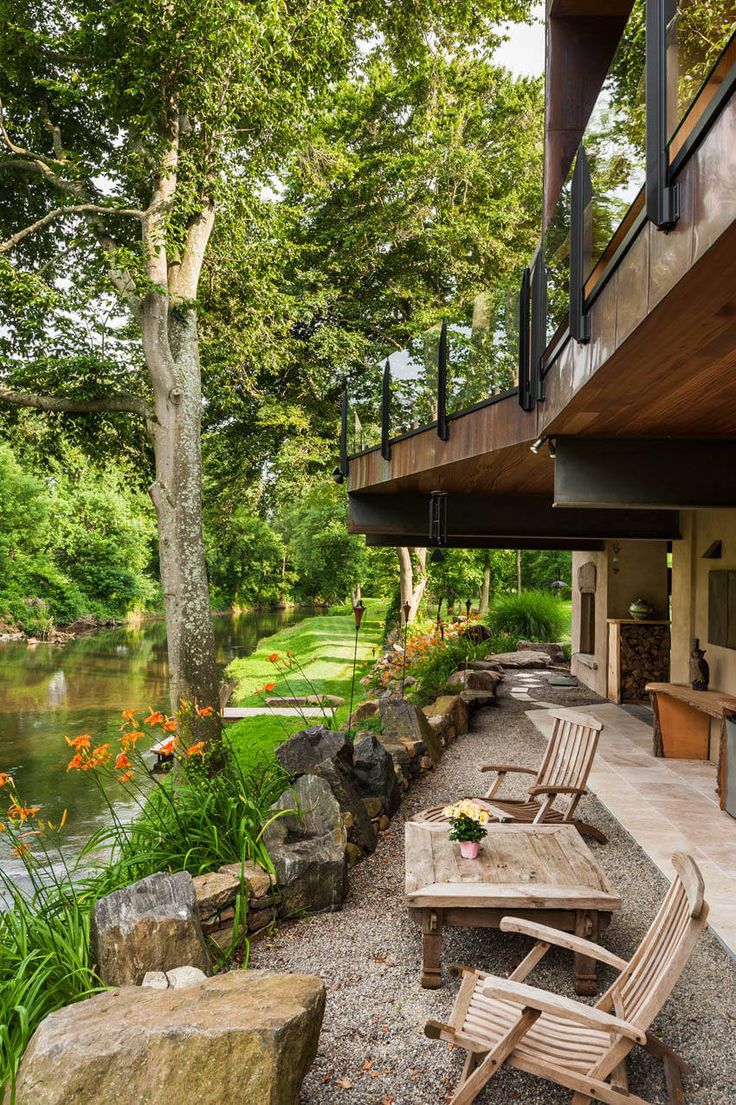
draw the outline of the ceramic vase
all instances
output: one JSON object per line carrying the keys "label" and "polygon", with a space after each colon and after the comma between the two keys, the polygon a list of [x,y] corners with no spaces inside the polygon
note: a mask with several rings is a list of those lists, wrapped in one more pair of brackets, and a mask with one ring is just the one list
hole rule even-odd
{"label": "ceramic vase", "polygon": [[460,841],[460,845],[461,857],[468,859],[473,859],[477,858],[479,850],[479,842],[475,841]]}

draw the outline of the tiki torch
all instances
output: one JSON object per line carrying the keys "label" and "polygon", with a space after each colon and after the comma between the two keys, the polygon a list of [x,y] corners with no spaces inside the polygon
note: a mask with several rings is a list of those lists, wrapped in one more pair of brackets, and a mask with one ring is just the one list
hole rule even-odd
{"label": "tiki torch", "polygon": [[403,604],[404,625],[403,644],[402,682],[401,680],[401,697],[404,698],[404,686],[407,651],[407,640],[408,620],[411,610],[411,606],[408,601]]}
{"label": "tiki torch", "polygon": [[356,674],[358,639],[360,626],[365,609],[361,599],[353,607],[355,630],[354,654],[350,696],[350,701],[348,721],[348,734],[350,731],[352,718],[354,695],[354,686]]}

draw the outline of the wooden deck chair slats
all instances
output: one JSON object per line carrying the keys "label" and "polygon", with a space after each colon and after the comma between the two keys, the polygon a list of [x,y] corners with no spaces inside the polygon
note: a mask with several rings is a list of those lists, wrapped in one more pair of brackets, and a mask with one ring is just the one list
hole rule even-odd
{"label": "wooden deck chair slats", "polygon": [[[624,1099],[634,1105],[649,1105],[629,1089],[625,1061],[632,1048],[640,1044],[664,1063],[670,1103],[684,1105],[681,1075],[688,1067],[674,1052],[646,1032],[678,980],[706,924],[708,909],[703,897],[703,880],[692,857],[674,854],[675,877],[656,916],[628,964],[593,944],[583,940],[591,956],[621,968],[618,977],[594,1006],[586,1006],[534,988],[521,981],[543,956],[531,953],[507,981],[464,967],[463,981],[448,1024],[428,1022],[425,1034],[464,1046],[470,1054],[451,1105],[469,1105],[503,1062],[572,1090],[572,1105],[589,1105],[592,1100],[617,1105]],[[501,929],[536,935],[539,950],[572,939],[537,923],[510,918],[501,921]]]}
{"label": "wooden deck chair slats", "polygon": [[[535,775],[532,769],[514,767],[509,764],[483,765],[481,771],[494,770],[497,776],[481,800],[495,819],[528,823],[550,823],[573,822],[580,831],[589,834],[605,844],[606,836],[594,827],[575,819],[574,814],[581,797],[585,793],[587,781],[596,752],[603,724],[593,717],[570,710],[561,709],[551,712],[554,724],[541,765]],[[533,777],[527,799],[505,799],[497,796],[507,773],[521,771]],[[445,820],[442,812],[444,805],[423,811],[415,816],[415,820],[436,822]]]}

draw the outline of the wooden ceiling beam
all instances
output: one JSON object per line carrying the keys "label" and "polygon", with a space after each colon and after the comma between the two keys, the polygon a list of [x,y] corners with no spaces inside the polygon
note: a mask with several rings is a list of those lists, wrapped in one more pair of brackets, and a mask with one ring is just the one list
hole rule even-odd
{"label": "wooden ceiling beam", "polygon": [[[537,539],[506,537],[501,538],[485,537],[449,537],[445,548],[470,548],[557,551],[602,551],[605,547],[604,541],[579,538],[575,540],[556,540],[548,538]],[[428,543],[426,534],[395,536],[397,535],[366,535],[366,545],[370,547],[396,547],[403,546],[411,548],[426,547]]]}

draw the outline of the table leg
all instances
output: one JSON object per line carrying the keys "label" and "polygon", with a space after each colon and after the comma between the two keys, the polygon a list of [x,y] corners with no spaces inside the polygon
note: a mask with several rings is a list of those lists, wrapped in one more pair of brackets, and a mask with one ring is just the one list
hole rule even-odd
{"label": "table leg", "polygon": [[423,988],[436,989],[442,986],[441,973],[442,912],[426,908],[422,913],[422,963],[421,984]]}
{"label": "table leg", "polygon": [[[574,980],[576,994],[583,996],[593,996],[597,994],[598,990],[596,963],[595,959],[579,953],[575,953],[574,960]],[[594,942],[598,940],[599,928],[598,911],[577,910],[575,917],[575,935]]]}

